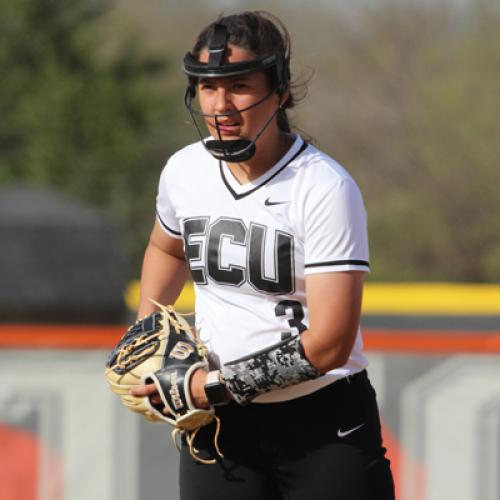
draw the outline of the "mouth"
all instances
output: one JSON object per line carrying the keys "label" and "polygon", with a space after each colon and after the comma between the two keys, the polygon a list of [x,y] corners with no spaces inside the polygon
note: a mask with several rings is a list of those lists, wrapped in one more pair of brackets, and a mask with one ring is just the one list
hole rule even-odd
{"label": "mouth", "polygon": [[241,125],[237,122],[233,121],[226,121],[224,122],[218,122],[217,125],[215,123],[211,124],[215,132],[215,135],[218,135],[220,133],[221,136],[232,136],[239,137]]}

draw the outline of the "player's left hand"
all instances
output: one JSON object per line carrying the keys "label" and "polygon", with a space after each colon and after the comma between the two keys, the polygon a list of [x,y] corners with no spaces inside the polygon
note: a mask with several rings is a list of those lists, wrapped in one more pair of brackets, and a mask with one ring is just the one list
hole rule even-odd
{"label": "player's left hand", "polygon": [[209,409],[209,404],[205,392],[205,386],[208,372],[204,368],[199,368],[194,372],[190,382],[190,393],[193,403],[196,408],[203,409]]}

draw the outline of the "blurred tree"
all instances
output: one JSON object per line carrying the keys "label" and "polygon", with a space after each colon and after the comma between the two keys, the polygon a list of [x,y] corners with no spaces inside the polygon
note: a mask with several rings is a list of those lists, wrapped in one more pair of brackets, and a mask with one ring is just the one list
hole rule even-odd
{"label": "blurred tree", "polygon": [[[294,74],[307,76],[309,67],[315,70],[307,100],[293,116],[298,126],[316,138],[319,145],[348,168],[361,186],[368,209],[373,280],[403,280],[500,281],[500,170],[496,167],[500,156],[499,85],[500,11],[496,0],[475,0],[464,2],[312,2],[299,7],[297,2],[252,0],[244,6],[268,8],[286,22],[294,39]],[[110,5],[109,0],[0,0],[0,182],[19,180],[51,184],[91,202],[108,207],[125,223],[132,275],[137,277],[139,262],[151,224],[158,174],[167,156],[176,148],[195,139],[182,108],[182,78],[177,61],[191,44],[199,28],[219,14],[221,3],[164,1],[121,0]],[[176,61],[171,70],[163,52],[168,49]]]}
{"label": "blurred tree", "polygon": [[500,172],[498,165],[500,154],[500,122],[498,118],[500,107],[500,66],[498,56],[500,52],[500,11],[484,1],[479,8],[469,8],[466,20],[453,28],[448,23],[448,33],[439,45],[426,46],[420,55],[420,62],[427,70],[419,88],[419,108],[414,114],[419,133],[413,138],[413,149],[427,181],[425,185],[421,182],[417,186],[427,213],[425,220],[430,221],[425,240],[429,242],[428,246],[432,262],[430,268],[431,274],[467,281],[500,281]]}
{"label": "blurred tree", "polygon": [[500,154],[499,88],[500,74],[500,10],[495,2],[484,0],[463,5],[460,9],[449,3],[398,2],[389,1],[367,5],[357,13],[355,22],[332,16],[330,38],[331,49],[327,51],[317,43],[316,49],[323,58],[316,66],[321,69],[301,121],[319,140],[320,144],[351,171],[361,186],[368,209],[373,272],[370,279],[381,280],[458,281],[499,282],[500,276],[500,172],[497,165]]}
{"label": "blurred tree", "polygon": [[152,223],[155,191],[159,172],[167,156],[176,145],[176,136],[166,131],[182,110],[179,105],[169,106],[172,91],[160,85],[168,68],[165,54],[160,57],[141,51],[140,40],[130,34],[106,54],[104,31],[99,23],[111,5],[109,1],[69,0],[20,0],[16,2],[0,0],[0,137],[0,182],[24,182],[49,184],[91,203],[109,208],[122,222],[126,232],[124,239],[128,247],[131,260],[131,276],[137,276],[139,262]]}

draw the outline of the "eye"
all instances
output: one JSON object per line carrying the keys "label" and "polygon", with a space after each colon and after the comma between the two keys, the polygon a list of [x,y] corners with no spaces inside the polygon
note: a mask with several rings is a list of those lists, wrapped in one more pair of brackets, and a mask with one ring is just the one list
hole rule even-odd
{"label": "eye", "polygon": [[240,91],[244,91],[249,89],[250,87],[247,82],[241,81],[236,81],[238,82],[234,82],[232,86],[232,90],[236,92]]}
{"label": "eye", "polygon": [[209,81],[201,81],[199,84],[199,89],[203,91],[207,91],[214,90],[215,88],[215,84]]}

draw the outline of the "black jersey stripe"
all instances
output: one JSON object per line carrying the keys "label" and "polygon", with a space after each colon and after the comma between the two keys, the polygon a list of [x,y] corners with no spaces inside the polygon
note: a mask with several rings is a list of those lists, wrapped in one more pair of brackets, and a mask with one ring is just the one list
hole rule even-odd
{"label": "black jersey stripe", "polygon": [[319,267],[333,266],[350,265],[356,265],[365,266],[369,268],[370,266],[368,261],[360,260],[356,260],[345,260],[329,261],[307,264],[305,264],[304,268]]}
{"label": "black jersey stripe", "polygon": [[287,162],[278,170],[271,176],[259,185],[248,191],[244,193],[239,194],[234,191],[227,180],[224,174],[222,165],[222,161],[219,160],[219,169],[221,177],[226,187],[231,193],[235,200],[239,200],[253,193],[260,188],[266,184],[280,173],[293,161],[307,148],[309,144],[304,141],[302,145],[295,155],[292,156],[288,162]]}
{"label": "black jersey stripe", "polygon": [[169,227],[162,219],[158,212],[157,211],[157,215],[158,219],[163,227],[169,232],[178,236],[182,236],[181,232],[179,232]]}

